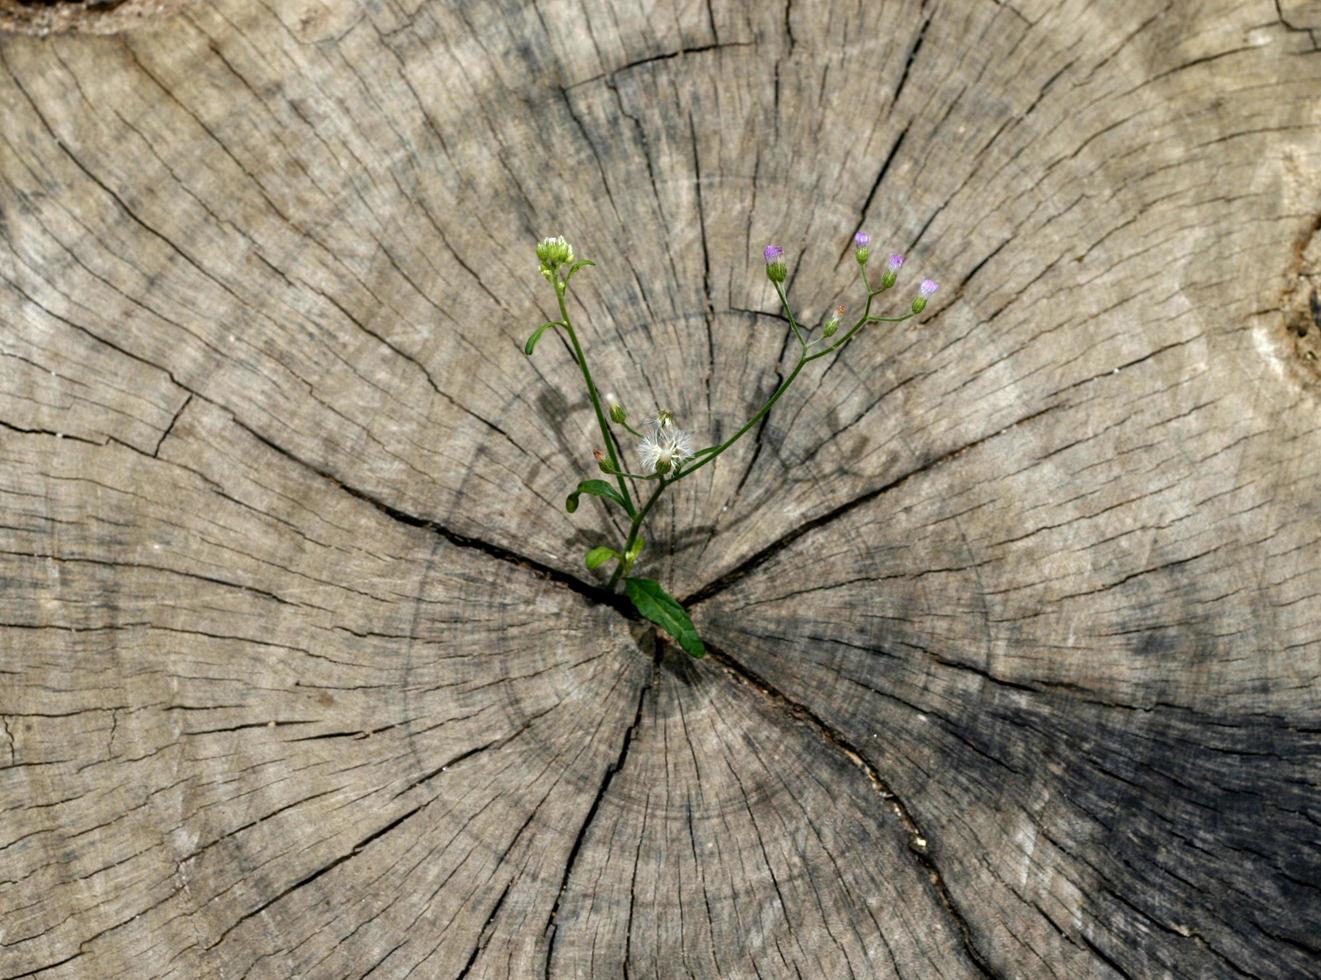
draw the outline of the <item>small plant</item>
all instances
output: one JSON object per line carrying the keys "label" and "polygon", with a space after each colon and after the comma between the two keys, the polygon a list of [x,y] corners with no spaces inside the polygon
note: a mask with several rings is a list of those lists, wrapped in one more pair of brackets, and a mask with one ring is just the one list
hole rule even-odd
{"label": "small plant", "polygon": [[[646,546],[642,530],[662,492],[718,458],[766,415],[808,364],[844,348],[867,323],[904,321],[921,312],[938,286],[930,279],[923,280],[908,312],[895,316],[874,315],[871,311],[876,297],[894,287],[905,258],[892,254],[878,282],[869,276],[870,238],[864,231],[854,235],[854,255],[867,300],[860,316],[840,335],[846,307],[837,305],[821,324],[817,338],[798,323],[789,304],[784,284],[787,276],[783,247],[769,244],[764,251],[766,273],[777,294],[800,351],[796,364],[767,400],[728,440],[693,451],[692,437],[678,426],[671,413],[659,408],[635,429],[626,408],[612,393],[602,395],[592,377],[584,351],[568,311],[567,298],[573,276],[595,262],[575,258],[573,247],[562,237],[543,239],[536,248],[541,274],[555,289],[560,317],[536,328],[523,347],[529,357],[547,330],[562,330],[580,371],[606,448],[593,451],[598,469],[615,482],[597,478],[582,480],[566,500],[566,510],[576,512],[582,494],[595,496],[623,509],[631,524],[621,546],[600,545],[587,551],[584,562],[590,571],[615,563],[607,585],[612,591],[622,578],[629,599],[642,616],[666,631],[694,658],[705,656],[705,647],[683,606],[654,579],[629,575]],[[636,439],[636,464],[628,465],[615,425]]]}

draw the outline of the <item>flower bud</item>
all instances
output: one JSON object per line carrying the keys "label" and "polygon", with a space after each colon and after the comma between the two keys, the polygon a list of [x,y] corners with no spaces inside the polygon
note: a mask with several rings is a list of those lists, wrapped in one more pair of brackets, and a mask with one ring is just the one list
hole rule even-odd
{"label": "flower bud", "polygon": [[868,260],[870,252],[870,237],[865,231],[859,231],[854,235],[855,253],[855,257],[859,264],[865,264]]}
{"label": "flower bud", "polygon": [[826,338],[833,336],[837,331],[846,308],[842,303],[834,309],[823,325],[823,336]]}
{"label": "flower bud", "polygon": [[785,281],[787,274],[787,269],[783,259],[784,249],[780,246],[771,244],[765,247],[763,255],[767,265],[767,277],[774,283],[780,284]]}
{"label": "flower bud", "polygon": [[604,473],[608,475],[615,475],[618,471],[616,466],[607,458],[605,453],[599,449],[594,449],[593,454],[599,469]]}
{"label": "flower bud", "polygon": [[560,265],[571,264],[574,260],[574,252],[572,246],[561,236],[554,238],[546,238],[540,241],[536,248],[537,256],[540,261],[543,272],[552,272]]}
{"label": "flower bud", "polygon": [[625,409],[613,393],[606,393],[604,397],[607,406],[608,414],[611,420],[618,424],[624,424],[627,419],[627,413]]}
{"label": "flower bud", "polygon": [[925,307],[930,296],[936,292],[939,287],[936,282],[928,278],[923,280],[919,287],[919,295],[914,300],[912,306],[912,312],[916,314],[921,312]]}
{"label": "flower bud", "polygon": [[896,283],[898,271],[905,261],[903,255],[897,254],[892,254],[887,262],[887,270],[884,274],[881,283],[881,289],[889,289]]}

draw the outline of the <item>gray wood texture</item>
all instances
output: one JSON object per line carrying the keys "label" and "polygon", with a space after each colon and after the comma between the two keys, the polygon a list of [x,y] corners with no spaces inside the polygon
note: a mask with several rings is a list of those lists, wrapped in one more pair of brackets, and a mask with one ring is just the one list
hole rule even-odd
{"label": "gray wood texture", "polygon": [[[1317,360],[1321,313],[1321,10],[1315,2],[962,0],[922,3],[291,0],[195,2],[168,19],[1,0],[0,80],[0,978],[483,977],[1321,977],[1321,380]],[[562,497],[591,467],[594,424],[566,352],[549,339],[530,361],[520,343],[553,309],[531,252],[537,237],[563,233],[600,266],[579,276],[580,320],[599,380],[640,415],[664,406],[704,440],[730,433],[792,363],[759,248],[780,241],[792,260],[791,294],[808,321],[855,295],[847,239],[860,226],[910,263],[945,286],[918,321],[873,331],[805,376],[752,436],[671,494],[654,524],[648,569],[686,599],[714,653],[694,663],[635,621],[580,563],[608,520],[598,501],[566,515]]]}

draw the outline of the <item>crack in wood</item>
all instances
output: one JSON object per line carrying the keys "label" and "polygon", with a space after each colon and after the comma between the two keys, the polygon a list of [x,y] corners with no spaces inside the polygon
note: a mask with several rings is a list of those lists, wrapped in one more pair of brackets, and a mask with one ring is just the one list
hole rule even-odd
{"label": "crack in wood", "polygon": [[524,568],[533,573],[567,588],[595,602],[613,609],[628,620],[636,621],[640,618],[625,596],[587,583],[576,577],[530,557],[493,543],[452,530],[436,521],[407,513],[362,490],[348,484],[332,473],[301,458],[235,418],[234,422],[250,436],[280,455],[336,486],[349,495],[366,503],[393,520],[411,527],[428,530],[459,547],[480,552],[492,558]]}
{"label": "crack in wood", "polygon": [[726,48],[755,47],[757,42],[749,41],[720,42],[710,44],[683,48],[678,50],[650,56],[633,61],[606,72],[569,83],[563,87],[566,91],[601,80],[611,81],[620,74],[642,66],[666,61],[692,54],[701,54]]}
{"label": "crack in wood", "polygon": [[479,932],[471,955],[461,970],[456,976],[456,980],[462,980],[469,975],[479,956],[488,946],[491,938],[492,926],[512,887],[513,879],[511,879],[504,888]]}
{"label": "crack in wood", "polygon": [[711,582],[680,600],[686,606],[690,607],[706,601],[732,587],[767,561],[805,535],[826,525],[867,504],[910,480],[978,447],[1017,427],[1065,406],[1057,402],[1024,416],[1002,428],[933,458],[878,487],[862,494],[792,529]]}
{"label": "crack in wood", "polygon": [[970,925],[951,894],[941,873],[929,854],[929,839],[921,829],[904,802],[895,793],[879,772],[843,734],[802,703],[795,701],[727,653],[707,642],[708,658],[736,683],[757,693],[778,710],[790,716],[816,735],[821,741],[863,773],[872,789],[882,798],[897,817],[908,836],[910,853],[926,873],[940,903],[953,921],[965,951],[983,976],[995,978],[1000,976],[977,945]]}
{"label": "crack in wood", "polygon": [[559,927],[557,919],[561,901],[567,889],[571,874],[584,841],[599,808],[615,776],[625,766],[634,737],[641,723],[646,696],[655,683],[663,650],[662,646],[654,641],[654,632],[647,631],[653,638],[654,650],[652,668],[647,681],[640,689],[634,718],[625,733],[620,750],[615,760],[607,766],[602,781],[571,846],[560,882],[543,932],[548,939],[544,968],[546,980],[551,977],[551,968]]}
{"label": "crack in wood", "polygon": [[16,760],[16,743],[12,733],[9,727],[7,716],[0,715],[0,727],[2,727],[6,738],[9,757],[9,766],[13,767]]}

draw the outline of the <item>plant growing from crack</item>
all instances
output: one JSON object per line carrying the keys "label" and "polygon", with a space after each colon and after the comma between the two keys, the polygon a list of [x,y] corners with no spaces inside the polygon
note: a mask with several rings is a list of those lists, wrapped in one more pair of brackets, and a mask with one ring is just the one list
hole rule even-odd
{"label": "plant growing from crack", "polygon": [[[621,508],[631,523],[621,547],[593,546],[584,557],[589,571],[615,563],[607,587],[612,590],[623,580],[627,595],[639,613],[674,637],[685,651],[697,659],[705,655],[705,647],[683,606],[654,579],[629,575],[646,546],[642,530],[663,492],[718,458],[763,419],[808,364],[843,349],[867,323],[899,323],[921,313],[938,285],[924,278],[907,312],[893,317],[871,313],[875,299],[895,286],[904,257],[892,254],[878,280],[869,275],[870,237],[861,231],[854,235],[854,255],[866,297],[862,314],[840,335],[845,306],[836,306],[823,322],[816,337],[795,318],[785,288],[787,273],[783,247],[769,244],[764,251],[767,277],[773,285],[800,351],[795,365],[761,407],[726,440],[693,451],[691,435],[679,428],[671,412],[659,408],[635,429],[623,404],[611,394],[602,394],[595,383],[567,304],[572,277],[595,262],[575,258],[573,247],[562,237],[542,239],[536,249],[541,274],[555,289],[560,318],[541,324],[527,339],[523,350],[529,357],[547,330],[562,330],[580,371],[605,447],[594,451],[597,467],[615,483],[596,478],[582,480],[566,500],[566,510],[576,512],[582,494],[593,495]],[[628,465],[615,425],[637,440],[637,465]]]}

